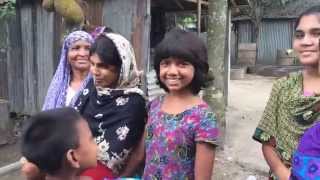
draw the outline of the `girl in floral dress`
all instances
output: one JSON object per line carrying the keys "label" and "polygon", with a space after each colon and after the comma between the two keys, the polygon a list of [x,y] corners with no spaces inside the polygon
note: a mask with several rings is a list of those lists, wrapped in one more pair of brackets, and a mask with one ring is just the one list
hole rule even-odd
{"label": "girl in floral dress", "polygon": [[[219,132],[217,126],[215,115],[210,108],[198,95],[201,88],[205,86],[208,79],[208,75],[207,50],[205,45],[194,33],[185,31],[178,29],[174,29],[167,33],[165,37],[157,47],[155,53],[155,60],[154,65],[160,85],[167,93],[166,95],[159,97],[150,102],[149,106],[148,117],[145,133],[145,142],[140,144],[139,152],[133,156],[135,163],[143,159],[145,149],[145,167],[143,177],[144,180],[157,179],[169,180],[180,179],[211,179],[212,176],[215,152]],[[136,167],[133,162],[129,167]]]}

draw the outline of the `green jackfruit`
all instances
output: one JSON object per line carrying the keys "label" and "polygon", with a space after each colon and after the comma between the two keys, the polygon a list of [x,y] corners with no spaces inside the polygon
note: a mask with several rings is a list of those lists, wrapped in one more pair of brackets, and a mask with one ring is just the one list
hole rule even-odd
{"label": "green jackfruit", "polygon": [[54,0],[43,0],[42,3],[42,7],[48,11],[50,11],[48,12],[54,11]]}
{"label": "green jackfruit", "polygon": [[82,9],[79,5],[75,0],[54,0],[54,5],[55,11],[61,15],[65,20],[67,23],[74,24],[82,24],[84,21],[84,14]]}

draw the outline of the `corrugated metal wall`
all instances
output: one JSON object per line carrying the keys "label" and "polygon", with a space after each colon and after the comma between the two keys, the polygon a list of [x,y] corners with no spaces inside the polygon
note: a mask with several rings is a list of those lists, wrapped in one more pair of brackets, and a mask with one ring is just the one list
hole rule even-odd
{"label": "corrugated metal wall", "polygon": [[[7,43],[6,58],[5,56],[7,69],[4,68],[0,69],[0,74],[7,71],[7,77],[1,77],[1,84],[3,90],[7,91],[7,96],[5,91],[1,93],[4,98],[9,100],[10,106],[10,111],[29,114],[39,111],[41,108],[49,85],[59,60],[62,37],[66,27],[64,25],[61,17],[54,13],[50,13],[43,9],[39,3],[27,3],[19,7],[15,17],[6,22],[6,32],[1,31],[8,37],[3,41]],[[90,20],[97,23],[100,19],[101,24],[102,13],[98,14],[99,11],[91,10],[97,6],[90,7],[90,3],[89,5],[88,12],[92,12],[94,14],[89,16]],[[6,81],[8,83],[2,83]]]}
{"label": "corrugated metal wall", "polygon": [[55,33],[59,33],[54,30],[55,19],[53,13],[49,13],[38,5],[27,4],[18,9],[14,22],[10,22],[6,33],[8,34],[7,68],[8,76],[7,80],[8,82],[8,97],[10,104],[10,111],[25,113],[33,113],[39,110],[42,105],[46,91],[51,79],[51,77],[55,69],[55,61],[57,61],[56,52],[58,49],[54,47],[59,38],[55,40]]}
{"label": "corrugated metal wall", "polygon": [[7,33],[7,53],[6,51],[7,75],[8,79],[6,79],[8,83],[6,88],[8,92],[8,98],[10,105],[10,110],[18,112],[22,112],[24,107],[24,79],[22,58],[22,50],[21,33],[21,29],[20,16],[18,15],[9,21],[7,25],[7,31],[4,33]]}
{"label": "corrugated metal wall", "polygon": [[5,21],[0,21],[0,32],[3,32],[1,33],[0,34],[0,77],[3,77],[1,78],[0,79],[0,98],[8,99],[8,93],[7,86],[8,88],[7,75],[7,68],[6,55],[8,50],[7,45],[7,25]]}
{"label": "corrugated metal wall", "polygon": [[[53,13],[49,13],[42,8],[38,2],[34,4],[24,4],[22,7],[18,8],[16,17],[7,22],[0,22],[1,27],[0,44],[0,97],[9,100],[10,106],[10,111],[30,114],[40,110],[53,74],[59,60],[62,37],[66,28],[60,16]],[[136,0],[128,2],[127,0],[106,0],[103,2],[88,2],[87,12],[88,18],[94,25],[106,25],[127,36],[134,46],[140,69],[146,69],[147,63],[149,56],[150,8],[150,0]]]}
{"label": "corrugated metal wall", "polygon": [[103,16],[102,20],[104,25],[111,27],[114,31],[119,33],[126,37],[133,45],[139,69],[145,69],[149,58],[149,46],[151,17],[150,13],[151,1],[149,0],[129,0],[131,1],[123,0],[105,0],[103,8]]}
{"label": "corrugated metal wall", "polygon": [[253,40],[254,34],[254,30],[251,22],[249,21],[244,21],[240,23],[238,23],[238,33],[237,31],[238,37],[238,43],[249,43],[254,42]]}
{"label": "corrugated metal wall", "polygon": [[[275,64],[277,56],[277,49],[283,49],[292,48],[292,40],[294,29],[294,19],[273,19],[271,20],[265,20],[261,23],[261,27],[259,31],[258,44],[257,43],[258,49],[258,55],[257,64]],[[234,24],[236,24],[236,29],[237,33],[238,43],[250,43],[255,42],[254,37],[254,29],[252,23],[246,20],[244,21],[238,21]],[[238,48],[236,43],[236,47],[233,47],[237,50]]]}
{"label": "corrugated metal wall", "polygon": [[277,52],[278,49],[283,49],[292,48],[292,40],[294,29],[294,22],[291,20],[272,20],[268,21],[264,21],[261,26],[259,33],[258,48],[258,63],[261,64],[276,64]]}
{"label": "corrugated metal wall", "polygon": [[[134,49],[138,67],[140,71],[141,69],[145,74],[147,73],[149,58],[150,60],[150,39],[151,17],[150,9],[151,5],[151,0],[105,0],[103,8],[103,16],[102,20],[104,25],[111,27],[114,31],[119,33],[126,37],[132,44]],[[141,80],[146,83],[146,75],[143,75]],[[147,89],[144,82],[143,89],[146,91]]]}

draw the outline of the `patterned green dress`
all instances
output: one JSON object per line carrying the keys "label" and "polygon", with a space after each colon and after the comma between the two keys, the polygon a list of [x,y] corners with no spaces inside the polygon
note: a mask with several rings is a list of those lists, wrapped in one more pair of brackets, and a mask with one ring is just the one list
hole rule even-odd
{"label": "patterned green dress", "polygon": [[[293,153],[297,146],[298,142],[304,131],[310,127],[314,122],[318,121],[319,113],[318,109],[319,109],[320,95],[308,96],[304,96],[303,89],[303,77],[302,72],[295,72],[285,77],[278,79],[273,85],[272,91],[262,117],[257,127],[253,136],[253,139],[261,143],[267,142],[271,141],[274,145],[279,156],[283,162],[287,167],[291,167],[291,158]],[[276,179],[276,177],[270,172],[271,179]]]}

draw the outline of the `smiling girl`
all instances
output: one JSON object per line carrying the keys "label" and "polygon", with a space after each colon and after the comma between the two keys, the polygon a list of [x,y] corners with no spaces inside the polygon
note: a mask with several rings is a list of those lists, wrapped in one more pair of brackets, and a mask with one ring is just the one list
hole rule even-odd
{"label": "smiling girl", "polygon": [[154,66],[160,85],[167,93],[167,94],[156,99],[151,102],[148,114],[148,122],[146,128],[146,138],[145,142],[146,152],[146,164],[144,172],[144,179],[207,179],[211,179],[215,153],[215,147],[217,146],[218,130],[215,115],[207,104],[198,95],[199,91],[206,85],[208,78],[207,50],[205,45],[194,33],[185,31],[178,29],[174,29],[168,33],[156,49],[155,62]]}
{"label": "smiling girl", "polygon": [[128,175],[139,161],[143,160],[145,155],[145,167],[143,177],[144,180],[159,179],[211,179],[212,175],[215,153],[219,131],[218,130],[215,115],[211,109],[198,95],[199,91],[205,86],[208,80],[208,75],[207,50],[205,44],[193,33],[178,29],[174,29],[167,33],[165,37],[157,47],[155,53],[155,59],[154,66],[160,86],[167,92],[166,95],[158,97],[149,103],[148,118],[145,133],[145,141],[141,143],[126,169],[122,175]]}

